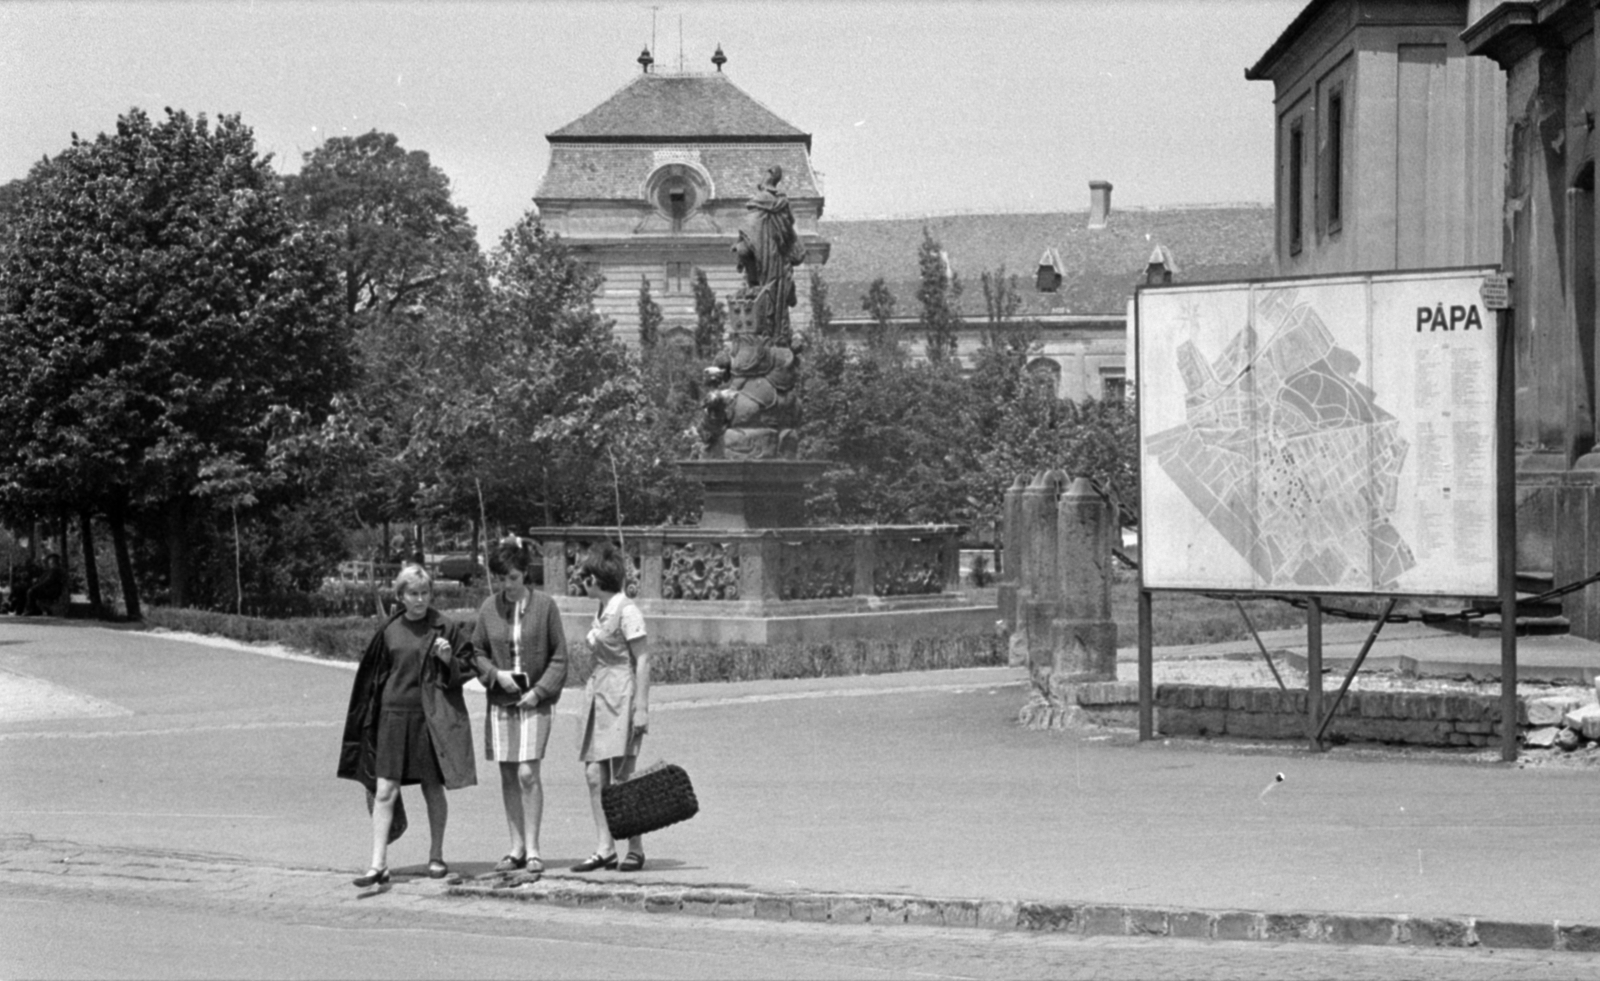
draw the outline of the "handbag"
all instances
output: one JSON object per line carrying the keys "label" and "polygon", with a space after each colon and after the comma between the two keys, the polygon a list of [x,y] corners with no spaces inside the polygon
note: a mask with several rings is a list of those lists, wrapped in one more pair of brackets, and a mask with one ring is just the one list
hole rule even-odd
{"label": "handbag", "polygon": [[696,795],[687,773],[681,766],[660,762],[624,781],[610,784],[602,792],[602,806],[611,835],[618,840],[653,832],[688,819],[698,813],[699,807]]}

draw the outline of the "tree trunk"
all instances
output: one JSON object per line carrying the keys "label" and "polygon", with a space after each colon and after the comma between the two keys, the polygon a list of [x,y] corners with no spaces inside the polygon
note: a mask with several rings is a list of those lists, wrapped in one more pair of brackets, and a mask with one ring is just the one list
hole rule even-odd
{"label": "tree trunk", "polygon": [[543,499],[542,503],[545,527],[549,527],[553,525],[550,496],[548,466],[541,461],[541,494]]}
{"label": "tree trunk", "polygon": [[165,507],[165,533],[169,564],[169,603],[176,608],[189,606],[189,558],[187,548],[187,501],[180,495],[168,501]]}
{"label": "tree trunk", "polygon": [[129,551],[123,513],[120,506],[110,510],[107,517],[112,536],[115,556],[127,617],[132,620],[142,620],[137,584]]}
{"label": "tree trunk", "polygon": [[63,574],[70,580],[70,555],[68,533],[69,523],[68,512],[65,508],[59,512],[56,524],[57,540],[57,546],[56,550],[61,560]]}
{"label": "tree trunk", "polygon": [[92,614],[96,619],[104,617],[104,612],[97,565],[92,519],[91,513],[86,509],[79,511],[80,531],[84,562],[84,573],[86,589]]}

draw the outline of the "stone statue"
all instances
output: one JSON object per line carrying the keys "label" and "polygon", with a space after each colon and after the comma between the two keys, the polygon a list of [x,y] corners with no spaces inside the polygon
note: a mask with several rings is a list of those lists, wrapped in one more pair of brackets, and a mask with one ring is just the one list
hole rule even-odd
{"label": "stone statue", "polygon": [[797,302],[793,269],[805,259],[805,248],[799,238],[787,196],[777,187],[784,177],[781,167],[773,166],[747,206],[748,218],[732,250],[746,283],[729,301],[729,340],[705,373],[712,389],[703,401],[707,414],[701,430],[706,458],[749,459],[795,458],[798,445],[799,413],[795,390],[804,338],[791,329],[789,311]]}

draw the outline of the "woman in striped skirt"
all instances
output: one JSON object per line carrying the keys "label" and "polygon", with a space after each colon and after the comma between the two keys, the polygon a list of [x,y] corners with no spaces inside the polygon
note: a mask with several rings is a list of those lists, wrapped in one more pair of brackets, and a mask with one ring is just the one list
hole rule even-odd
{"label": "woman in striped skirt", "polygon": [[539,834],[543,805],[540,765],[549,736],[553,706],[560,697],[567,671],[566,646],[559,612],[549,596],[530,587],[527,581],[533,561],[531,550],[520,538],[510,538],[497,545],[490,557],[490,571],[504,577],[504,587],[487,598],[478,611],[472,638],[476,664],[488,698],[485,732],[486,760],[498,762],[511,847],[495,869],[499,873],[519,870],[544,871],[539,855]]}

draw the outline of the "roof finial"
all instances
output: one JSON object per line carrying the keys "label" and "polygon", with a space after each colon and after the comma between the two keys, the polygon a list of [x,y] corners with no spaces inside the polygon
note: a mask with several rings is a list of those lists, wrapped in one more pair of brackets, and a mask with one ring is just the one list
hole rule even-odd
{"label": "roof finial", "polygon": [[640,55],[637,60],[645,73],[649,73],[654,60],[652,57],[648,46],[646,46]]}
{"label": "roof finial", "polygon": [[719,42],[711,60],[720,74],[722,67],[728,60],[723,51]]}

